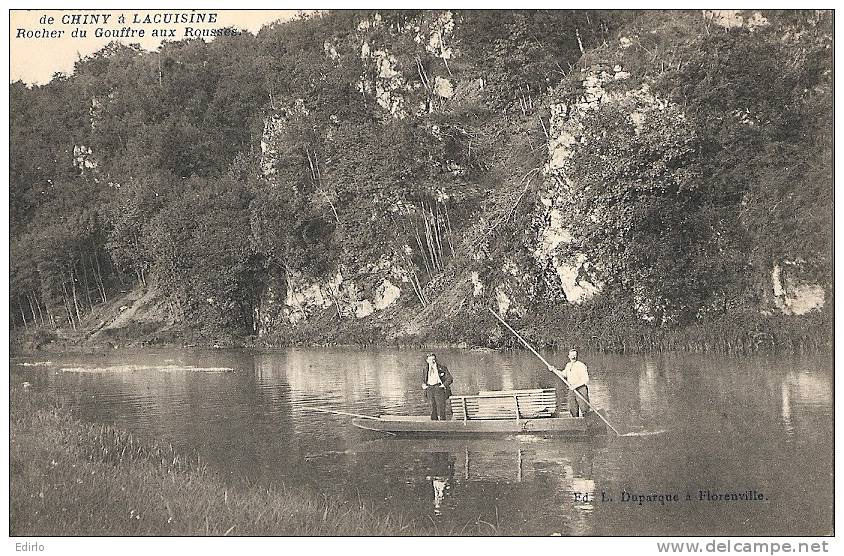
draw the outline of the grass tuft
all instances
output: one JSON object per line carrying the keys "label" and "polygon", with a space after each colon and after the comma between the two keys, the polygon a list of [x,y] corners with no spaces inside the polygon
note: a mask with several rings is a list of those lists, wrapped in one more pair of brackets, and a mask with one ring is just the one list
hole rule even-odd
{"label": "grass tuft", "polygon": [[303,488],[282,484],[260,485],[230,485],[196,456],[183,454],[168,444],[146,443],[115,427],[81,422],[69,409],[68,400],[24,387],[20,378],[12,374],[10,393],[10,530],[11,536],[162,536],[166,535],[253,536],[291,535],[328,536],[467,535],[504,534],[500,527],[477,519],[444,532],[435,521],[379,511],[359,500],[345,501]]}

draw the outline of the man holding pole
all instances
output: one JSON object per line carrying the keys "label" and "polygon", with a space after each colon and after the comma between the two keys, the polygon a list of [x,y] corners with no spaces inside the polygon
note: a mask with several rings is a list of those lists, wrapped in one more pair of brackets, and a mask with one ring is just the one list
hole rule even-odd
{"label": "man holding pole", "polygon": [[[588,400],[588,375],[585,364],[580,363],[582,370],[578,365],[578,370],[582,371],[581,379],[583,379],[579,386],[583,386],[582,392],[567,381],[563,373],[551,365],[520,335],[499,315],[490,308],[489,312],[523,343],[549,370],[564,380],[569,387],[569,396],[573,396],[577,398],[584,396],[582,400],[578,399],[577,404],[578,410],[583,407],[584,413],[592,417],[596,416],[614,432],[617,436],[621,436],[620,432],[602,415],[603,411],[589,411],[590,404]],[[566,367],[566,371],[574,367],[573,363],[577,360],[577,354],[576,350],[571,350],[569,357],[571,361]],[[578,414],[574,412],[574,406],[569,405],[573,415]],[[572,352],[575,356],[572,360]]]}
{"label": "man holding pole", "polygon": [[560,374],[569,387],[567,399],[568,407],[572,417],[585,416],[591,409],[589,401],[588,387],[589,379],[587,367],[584,363],[578,360],[578,353],[575,349],[571,349],[568,354],[569,360],[564,369],[560,371],[554,367],[549,366],[549,369],[556,374]]}

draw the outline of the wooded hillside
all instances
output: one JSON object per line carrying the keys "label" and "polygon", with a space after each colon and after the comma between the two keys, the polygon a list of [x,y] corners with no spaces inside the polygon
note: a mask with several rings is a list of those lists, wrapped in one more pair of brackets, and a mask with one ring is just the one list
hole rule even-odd
{"label": "wooded hillside", "polygon": [[344,342],[440,341],[499,346],[505,340],[486,308],[493,307],[546,343],[575,341],[606,349],[807,347],[831,345],[833,32],[831,12],[437,11],[339,11],[218,38],[164,43],[156,53],[114,43],[43,86],[10,85],[10,322],[17,330],[92,330],[86,316],[135,288],[158,299],[160,328],[185,341]]}

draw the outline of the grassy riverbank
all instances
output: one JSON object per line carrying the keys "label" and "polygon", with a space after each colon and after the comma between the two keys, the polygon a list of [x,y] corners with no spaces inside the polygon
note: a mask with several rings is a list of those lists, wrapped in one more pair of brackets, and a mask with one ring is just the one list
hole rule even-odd
{"label": "grassy riverbank", "polygon": [[[169,446],[144,444],[126,432],[107,426],[95,425],[78,420],[61,400],[26,388],[13,375],[10,402],[10,534],[14,536],[239,535],[392,535],[451,534],[459,532],[437,530],[431,521],[414,521],[400,515],[384,515],[358,502],[336,500],[305,489],[282,486],[230,486],[195,457],[178,453]],[[496,532],[486,525],[464,528],[463,534],[488,534]]]}
{"label": "grassy riverbank", "polygon": [[[587,351],[618,353],[640,353],[673,351],[740,354],[765,353],[802,353],[831,352],[833,344],[832,330],[833,316],[831,307],[804,315],[766,315],[751,311],[712,316],[701,322],[677,326],[657,327],[637,319],[628,308],[607,304],[531,312],[520,318],[508,317],[510,324],[536,347],[565,349],[572,345]],[[103,350],[117,347],[180,346],[276,348],[291,346],[380,346],[421,348],[432,347],[523,349],[517,338],[502,327],[485,309],[463,312],[439,319],[426,330],[413,334],[397,334],[396,330],[410,318],[404,312],[391,319],[353,320],[338,322],[329,308],[306,324],[291,325],[265,337],[226,335],[205,336],[189,329],[170,326],[165,329],[130,326],[105,336],[45,328],[15,329],[11,331],[10,349],[17,354],[27,354],[39,351],[64,352],[81,352]]]}

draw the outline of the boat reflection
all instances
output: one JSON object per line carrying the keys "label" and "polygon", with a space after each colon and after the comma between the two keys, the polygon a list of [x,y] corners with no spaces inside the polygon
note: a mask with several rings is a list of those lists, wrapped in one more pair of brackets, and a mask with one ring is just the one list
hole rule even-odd
{"label": "boat reflection", "polygon": [[[564,441],[553,439],[520,436],[497,439],[382,439],[363,442],[354,449],[354,453],[391,453],[391,458],[406,459],[408,473],[423,471],[424,475],[409,476],[407,480],[417,482],[423,480],[428,486],[433,514],[439,517],[459,504],[457,498],[475,489],[502,489],[501,485],[511,485],[529,483],[547,493],[560,496],[563,504],[571,507],[572,501],[578,513],[592,513],[595,492],[594,453],[605,444],[606,440],[600,440],[590,443]],[[422,469],[409,462],[424,461]],[[573,493],[579,493],[581,502],[576,500]]]}

